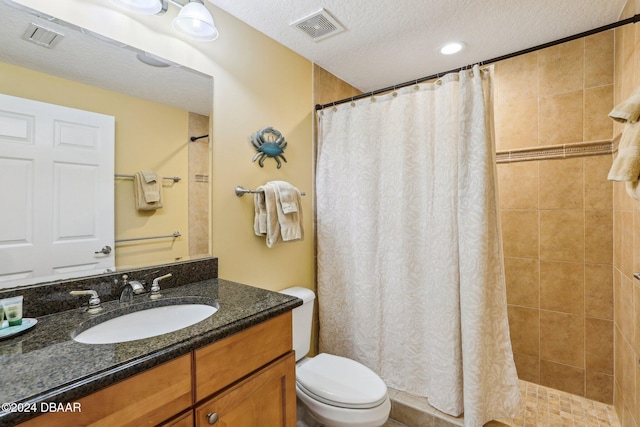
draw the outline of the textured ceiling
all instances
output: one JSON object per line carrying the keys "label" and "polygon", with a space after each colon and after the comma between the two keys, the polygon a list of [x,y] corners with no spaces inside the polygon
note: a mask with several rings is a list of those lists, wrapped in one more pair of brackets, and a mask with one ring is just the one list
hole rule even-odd
{"label": "textured ceiling", "polygon": [[[136,57],[140,50],[96,36],[70,25],[39,14],[38,16],[0,1],[0,61],[17,65],[86,84],[152,101],[209,116],[212,108],[212,78],[184,67],[174,66],[163,68],[153,67],[142,63]],[[36,23],[63,34],[64,38],[51,49],[43,47],[21,39],[30,23]]]}
{"label": "textured ceiling", "polygon": [[[583,32],[617,21],[626,0],[398,0],[394,1],[370,0],[283,0],[274,1],[253,0],[207,0],[210,2],[365,92],[426,76],[507,54]],[[290,24],[321,9],[327,9],[347,30],[317,43]],[[460,54],[446,57],[439,53],[440,47],[452,40],[463,41],[467,46]],[[224,29],[219,30],[224,38]]]}

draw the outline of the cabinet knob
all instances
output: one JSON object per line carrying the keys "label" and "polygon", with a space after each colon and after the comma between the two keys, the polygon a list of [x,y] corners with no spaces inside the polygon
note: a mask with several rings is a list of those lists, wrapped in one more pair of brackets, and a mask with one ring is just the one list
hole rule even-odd
{"label": "cabinet knob", "polygon": [[208,423],[211,425],[213,425],[218,421],[219,417],[217,413],[213,412],[214,413],[209,413],[205,416],[207,416]]}

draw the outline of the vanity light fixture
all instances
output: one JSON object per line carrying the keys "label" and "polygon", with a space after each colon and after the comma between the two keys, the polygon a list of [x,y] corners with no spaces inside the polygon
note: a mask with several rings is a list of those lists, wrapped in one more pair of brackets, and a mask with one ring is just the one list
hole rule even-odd
{"label": "vanity light fixture", "polygon": [[175,30],[192,38],[199,41],[212,41],[218,38],[219,34],[212,17],[202,0],[188,0],[186,4],[181,3],[176,0],[112,0],[113,3],[126,10],[137,13],[148,15],[163,15],[168,9],[168,3],[175,5],[181,9],[177,16],[173,21],[173,26]]}
{"label": "vanity light fixture", "polygon": [[445,55],[449,55],[454,54],[459,52],[463,49],[464,45],[463,43],[459,42],[453,42],[445,45],[440,49],[440,53]]}

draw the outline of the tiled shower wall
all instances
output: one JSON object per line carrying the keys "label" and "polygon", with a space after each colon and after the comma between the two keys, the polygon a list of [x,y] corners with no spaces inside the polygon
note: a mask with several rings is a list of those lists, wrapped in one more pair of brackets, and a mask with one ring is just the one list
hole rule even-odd
{"label": "tiled shower wall", "polygon": [[[623,427],[636,427],[640,424],[640,281],[633,278],[633,273],[640,271],[640,201],[633,199],[626,194],[624,184],[614,183],[614,248],[613,252],[614,274],[614,319],[615,323],[614,334],[615,387],[614,406]],[[630,24],[615,30],[615,104],[624,101],[640,86],[640,24]],[[640,1],[629,0],[620,19],[628,18],[640,12]],[[614,134],[624,131],[622,125],[615,124]]]}
{"label": "tiled shower wall", "polygon": [[[189,204],[188,208],[189,226],[189,256],[194,257],[210,254],[209,242],[210,204],[209,195],[210,145],[207,137],[189,142],[188,158],[189,166],[188,188]],[[209,117],[189,112],[189,136],[201,136],[209,134]]]}
{"label": "tiled shower wall", "polygon": [[[519,162],[498,165],[509,315],[512,341],[518,373],[522,379],[608,403],[613,402],[613,217],[612,184],[605,179],[612,159],[610,155],[568,159]],[[495,109],[497,149],[504,150],[613,139],[613,125],[607,115],[613,105],[614,79],[614,31],[603,33],[501,62],[496,65]],[[319,67],[314,66],[314,103],[323,103],[359,94],[356,90]]]}
{"label": "tiled shower wall", "polygon": [[[612,159],[610,154],[566,159],[502,163],[498,165],[500,207],[503,232],[508,309],[511,337],[518,374],[521,379],[607,403],[613,403],[613,216],[612,185],[606,178]],[[613,105],[614,81],[614,31],[608,31],[496,63],[495,113],[497,151],[613,139],[613,123],[607,116]]]}

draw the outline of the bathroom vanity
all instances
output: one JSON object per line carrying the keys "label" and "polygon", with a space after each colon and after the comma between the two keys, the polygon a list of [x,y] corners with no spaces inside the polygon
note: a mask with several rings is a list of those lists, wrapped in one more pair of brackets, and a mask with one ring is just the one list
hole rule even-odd
{"label": "bathroom vanity", "polygon": [[[220,309],[209,318],[184,329],[145,339],[109,344],[84,344],[72,340],[72,331],[92,316],[79,308],[38,317],[37,327],[23,335],[0,342],[0,383],[4,384],[0,394],[0,401],[16,403],[11,410],[0,412],[0,426],[83,425],[126,426],[152,425],[175,426],[235,425],[249,426],[272,425],[295,426],[295,360],[292,348],[291,310],[302,303],[298,298],[215,278],[162,290],[163,299],[177,299],[193,296],[216,299]],[[118,300],[103,304],[105,313],[119,308]],[[137,295],[134,303],[148,299],[148,294]]]}

